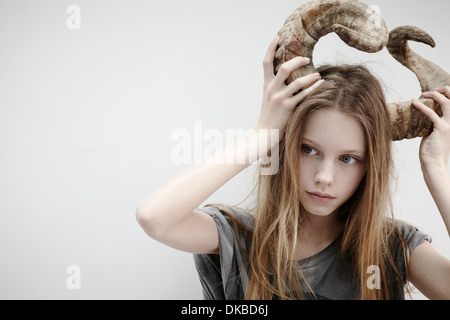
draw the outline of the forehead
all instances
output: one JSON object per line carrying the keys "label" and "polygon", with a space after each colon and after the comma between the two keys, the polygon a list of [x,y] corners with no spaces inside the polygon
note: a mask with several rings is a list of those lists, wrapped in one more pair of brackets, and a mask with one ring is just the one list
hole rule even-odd
{"label": "forehead", "polygon": [[334,149],[341,151],[355,150],[356,151],[365,152],[366,148],[366,141],[364,131],[361,124],[354,118],[349,115],[335,109],[323,109],[314,112],[309,116],[306,122],[303,138],[305,140],[311,140],[316,143],[321,147],[325,147]]}

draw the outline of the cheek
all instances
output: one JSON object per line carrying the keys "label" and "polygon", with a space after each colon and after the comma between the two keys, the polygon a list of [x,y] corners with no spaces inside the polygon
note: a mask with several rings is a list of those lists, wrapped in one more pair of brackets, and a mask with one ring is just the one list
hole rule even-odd
{"label": "cheek", "polygon": [[313,171],[313,166],[311,163],[311,161],[308,161],[308,159],[304,157],[300,157],[300,160],[298,170],[298,180],[300,183],[300,187],[302,187],[304,183],[307,179],[310,179],[309,175],[311,175]]}
{"label": "cheek", "polygon": [[342,172],[341,174],[340,181],[342,181],[343,190],[346,190],[346,194],[349,196],[353,195],[353,194],[357,189],[360,184],[366,173],[366,170],[363,168],[358,169],[360,170],[355,170],[351,172]]}

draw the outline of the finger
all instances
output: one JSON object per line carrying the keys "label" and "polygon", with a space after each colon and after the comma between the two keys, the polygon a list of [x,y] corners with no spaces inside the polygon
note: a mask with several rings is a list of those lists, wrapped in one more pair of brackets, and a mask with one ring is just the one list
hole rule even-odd
{"label": "finger", "polygon": [[292,99],[292,103],[293,105],[297,105],[318,88],[321,87],[319,86],[325,82],[325,80],[323,79],[321,79],[309,87],[303,90],[296,95],[291,98]]}
{"label": "finger", "polygon": [[[450,101],[448,97],[438,91],[432,91],[430,92],[425,92],[422,94],[424,98],[430,98],[434,100],[439,104],[442,111],[442,114],[445,115],[449,112],[450,105]],[[440,90],[445,92],[446,89],[445,88],[442,90]]]}
{"label": "finger", "polygon": [[443,86],[445,87],[441,87],[434,90],[435,91],[439,92],[439,93],[447,95],[445,96],[450,99],[450,86]]}
{"label": "finger", "polygon": [[420,111],[434,124],[436,124],[439,120],[440,122],[440,118],[438,115],[435,111],[428,107],[420,101],[415,99],[412,99],[412,105]]}
{"label": "finger", "polygon": [[274,68],[273,64],[275,55],[277,49],[279,38],[277,34],[270,44],[268,48],[265,56],[263,60],[264,80],[267,82],[271,80],[274,76]]}
{"label": "finger", "polygon": [[291,73],[300,67],[308,65],[310,63],[310,59],[306,57],[302,57],[298,56],[282,64],[278,71],[276,76],[275,79],[275,86],[282,86]]}
{"label": "finger", "polygon": [[307,75],[303,77],[298,78],[289,84],[284,90],[287,96],[292,95],[293,95],[300,90],[308,87],[320,79],[320,74],[318,73],[313,73]]}

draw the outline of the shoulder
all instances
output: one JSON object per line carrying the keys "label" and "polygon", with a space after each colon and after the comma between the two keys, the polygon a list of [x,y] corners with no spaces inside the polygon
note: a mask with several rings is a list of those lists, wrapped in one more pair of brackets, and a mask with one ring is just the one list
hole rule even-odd
{"label": "shoulder", "polygon": [[394,231],[394,235],[398,235],[392,238],[395,240],[393,242],[399,246],[401,241],[406,244],[408,248],[409,255],[411,255],[415,248],[421,244],[426,241],[432,242],[432,237],[429,235],[421,231],[415,226],[405,221],[401,220],[395,220],[394,227],[395,225]]}
{"label": "shoulder", "polygon": [[[227,206],[219,204],[215,204],[213,205],[208,205],[195,209],[210,215],[216,224],[217,229],[219,236],[219,247],[221,248],[221,254],[232,253],[236,247],[245,252],[249,252],[251,245],[254,226],[254,217],[251,212],[242,208]],[[224,248],[230,248],[230,250],[222,250]]]}
{"label": "shoulder", "polygon": [[[425,242],[431,242],[431,237],[421,231],[413,225],[407,222],[400,220],[394,220],[393,223],[389,223],[389,235],[388,241],[390,254],[393,260],[389,265],[394,268],[388,271],[400,276],[403,283],[407,282],[407,271],[410,258],[416,248]],[[394,265],[390,265],[393,261]]]}
{"label": "shoulder", "polygon": [[213,204],[200,207],[196,209],[211,216],[216,224],[219,237],[219,255],[198,254],[194,256],[195,265],[201,280],[205,299],[244,299],[244,289],[248,281],[247,271],[248,261],[248,255],[251,244],[251,234],[253,229],[254,221],[253,215],[249,211],[233,207]]}
{"label": "shoulder", "polygon": [[409,272],[408,279],[423,294],[430,299],[450,299],[450,291],[447,286],[450,282],[450,260],[437,252],[430,243],[426,242],[419,246],[418,246],[412,255],[408,266]]}
{"label": "shoulder", "polygon": [[215,221],[219,228],[220,227],[228,226],[245,230],[250,232],[253,231],[254,223],[254,218],[253,214],[249,210],[242,208],[229,206],[218,204],[211,204],[213,205],[208,205],[197,208],[196,210],[201,211],[211,216]]}
{"label": "shoulder", "polygon": [[[397,236],[394,241],[390,241],[390,244],[398,244],[393,249],[394,260],[402,273],[404,277],[404,282],[409,281],[422,293],[430,299],[450,299],[450,292],[447,287],[450,282],[450,260],[437,252],[431,244],[432,238],[418,229],[418,228],[404,221],[396,221],[396,225],[398,232]],[[409,250],[405,250],[406,248],[402,244],[406,245]]]}
{"label": "shoulder", "polygon": [[411,282],[420,292],[430,299],[450,299],[450,292],[447,285],[450,283],[450,260],[438,252],[431,244],[431,237],[425,234],[412,225],[401,221],[398,225],[398,229],[404,240],[408,244],[409,252],[407,263],[407,280]]}

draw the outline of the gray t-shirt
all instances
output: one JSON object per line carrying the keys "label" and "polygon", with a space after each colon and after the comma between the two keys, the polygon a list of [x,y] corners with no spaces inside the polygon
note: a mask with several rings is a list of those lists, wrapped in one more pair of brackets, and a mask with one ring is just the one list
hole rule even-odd
{"label": "gray t-shirt", "polygon": [[[244,299],[245,291],[248,281],[248,255],[251,245],[251,236],[241,232],[237,235],[233,224],[230,219],[225,218],[224,213],[215,207],[201,207],[197,209],[210,215],[216,223],[219,235],[219,254],[194,254],[194,260],[203,290],[204,299],[229,300],[237,300]],[[340,236],[335,241],[322,251],[315,255],[298,261],[299,266],[305,278],[313,291],[314,295],[308,291],[303,291],[304,299],[340,299],[347,300],[359,299],[360,293],[359,286],[351,269],[344,261],[340,253]],[[404,222],[398,221],[400,232],[408,244],[410,254],[420,244],[426,240],[431,242],[431,237],[421,232],[416,228]],[[403,283],[398,277],[392,276],[394,270],[388,270],[390,294],[391,299],[405,299]],[[406,269],[402,247],[399,241],[390,248],[397,268],[403,277],[403,281],[406,281]],[[253,230],[254,217],[243,211],[232,208],[234,215],[246,228]],[[307,290],[305,285],[301,282],[301,287]],[[368,278],[372,275],[368,272]]]}

